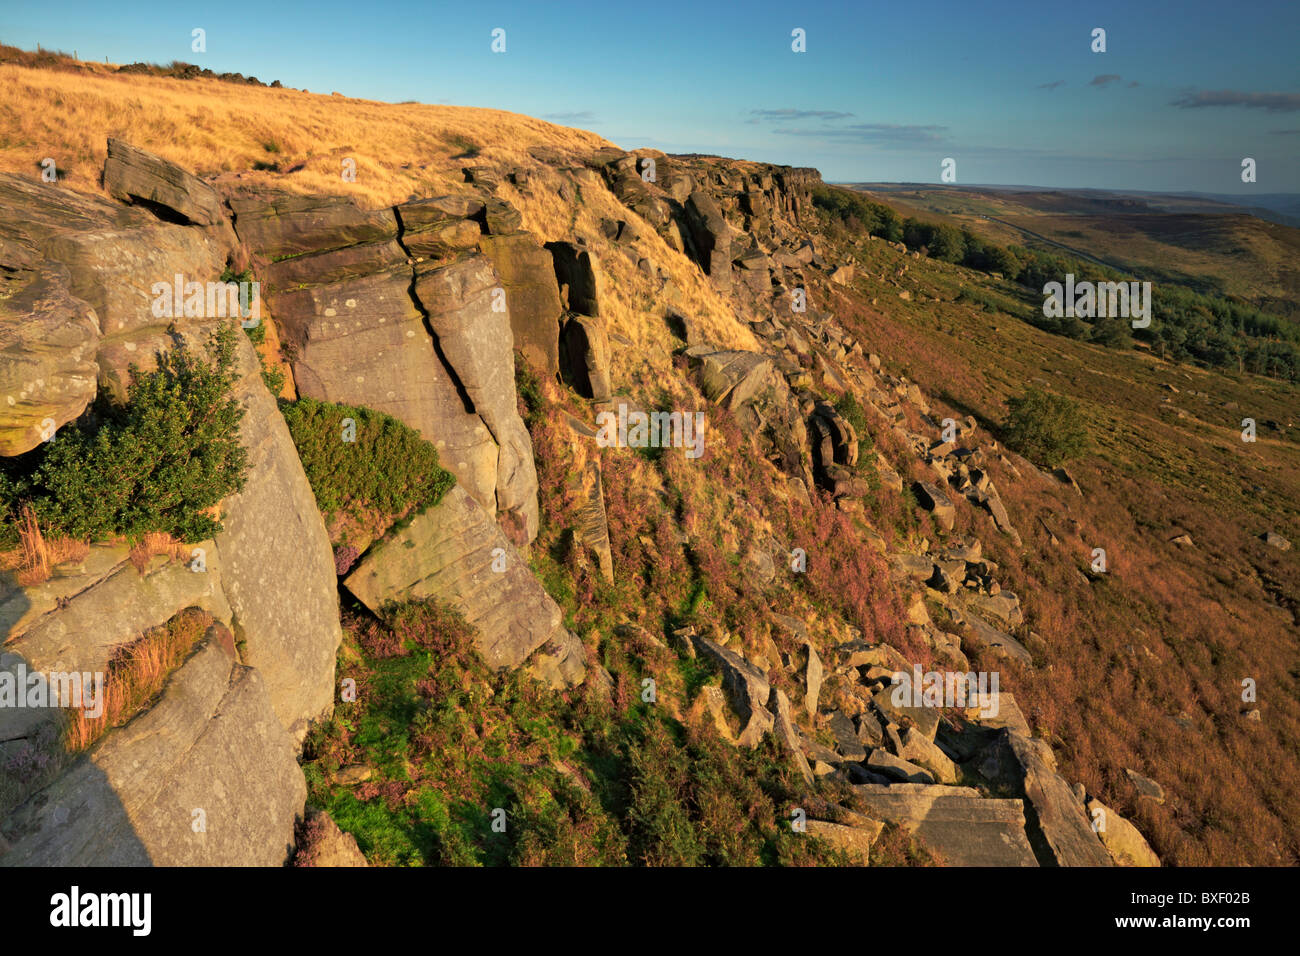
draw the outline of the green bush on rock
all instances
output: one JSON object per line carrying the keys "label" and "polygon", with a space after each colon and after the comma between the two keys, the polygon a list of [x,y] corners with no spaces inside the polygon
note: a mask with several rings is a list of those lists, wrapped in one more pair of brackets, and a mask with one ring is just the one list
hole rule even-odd
{"label": "green bush on rock", "polygon": [[222,526],[209,509],[243,487],[248,466],[246,450],[238,442],[243,409],[233,395],[235,326],[228,323],[213,336],[211,365],[180,347],[160,356],[158,369],[143,373],[132,365],[126,404],[117,406],[102,396],[82,419],[59,430],[52,441],[41,445],[21,462],[9,463],[0,491],[5,518],[12,523],[23,502],[30,503],[43,530],[80,539],[100,540],[120,535],[135,540],[150,532],[166,532],[183,541],[197,541],[214,535]]}
{"label": "green bush on rock", "polygon": [[328,524],[334,524],[336,519],[351,520],[363,526],[435,505],[456,482],[453,475],[440,467],[436,448],[406,424],[380,411],[305,398],[284,406],[282,410],[317,503]]}

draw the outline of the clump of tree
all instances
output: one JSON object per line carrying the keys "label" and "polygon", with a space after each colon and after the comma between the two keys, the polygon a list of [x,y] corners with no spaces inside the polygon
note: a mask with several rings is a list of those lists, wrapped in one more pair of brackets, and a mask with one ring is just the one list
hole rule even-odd
{"label": "clump of tree", "polygon": [[211,364],[181,347],[162,354],[157,369],[144,373],[132,364],[126,402],[118,405],[101,396],[83,418],[60,429],[53,438],[20,459],[6,462],[0,480],[0,509],[10,539],[16,538],[16,521],[27,505],[46,532],[81,540],[101,540],[122,536],[134,541],[149,533],[167,533],[182,541],[204,540],[222,529],[213,507],[244,486],[248,464],[246,452],[238,440],[243,409],[233,394],[236,332],[233,323],[222,326],[213,338]]}
{"label": "clump of tree", "polygon": [[[1046,317],[1036,310],[1029,320],[1046,331],[1115,348],[1128,348],[1137,340],[1165,359],[1265,375],[1291,381],[1300,381],[1300,326],[1241,303],[1162,281],[1152,286],[1152,322],[1148,328],[1133,330],[1126,320],[1112,318]],[[928,257],[999,275],[1039,294],[1047,282],[1062,282],[1067,274],[1073,274],[1077,282],[1130,282],[1137,277],[1075,257],[1013,245],[1004,247],[949,224],[928,222],[912,217],[902,219],[892,209],[851,190],[822,185],[813,188],[814,203],[835,227],[851,233],[867,233],[924,252]]]}
{"label": "clump of tree", "polygon": [[1009,400],[1009,413],[1002,430],[1002,437],[1006,445],[1037,464],[1055,467],[1086,453],[1091,444],[1091,438],[1078,404],[1065,397],[1031,387],[1023,393]]}

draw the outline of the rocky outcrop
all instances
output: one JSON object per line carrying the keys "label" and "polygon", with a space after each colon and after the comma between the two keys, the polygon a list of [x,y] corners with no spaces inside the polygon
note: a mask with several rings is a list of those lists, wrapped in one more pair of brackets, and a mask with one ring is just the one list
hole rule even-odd
{"label": "rocky outcrop", "polygon": [[235,394],[246,410],[239,435],[249,457],[248,477],[243,489],[223,503],[223,531],[216,536],[214,551],[221,569],[220,585],[244,640],[244,663],[258,668],[276,713],[295,741],[302,741],[310,723],[332,712],[335,655],[341,640],[337,592],[332,551],[325,527],[283,418],[260,378],[260,365],[248,338],[239,336],[239,369],[242,374]]}
{"label": "rocky outcrop", "polygon": [[79,417],[96,394],[99,328],[97,316],[89,304],[71,294],[68,269],[56,263],[38,263],[34,257],[25,257],[29,268],[12,268],[5,284],[7,294],[0,297],[0,393],[7,408],[0,425],[0,454],[9,456],[28,451],[65,424]]}
{"label": "rocky outcrop", "polygon": [[353,200],[345,198],[281,195],[269,200],[250,197],[231,198],[229,204],[234,216],[234,228],[242,242],[269,261],[278,261],[305,254],[369,243],[392,240],[397,237],[397,219],[392,209],[362,210]]}
{"label": "rocky outcrop", "polygon": [[736,742],[741,746],[754,747],[774,728],[775,718],[767,708],[771,688],[766,675],[741,655],[720,645],[706,637],[697,634],[693,639],[697,650],[715,663],[722,672],[724,689],[731,704],[745,726]]}
{"label": "rocky outcrop", "polygon": [[515,367],[511,331],[507,313],[493,309],[493,292],[499,280],[490,262],[478,255],[444,266],[417,269],[414,294],[422,306],[439,347],[439,353],[455,371],[457,383],[492,436],[498,451],[495,472],[495,509],[522,533],[515,541],[522,545],[535,539],[538,528],[537,480],[530,437],[518,412],[514,388]]}
{"label": "rocky outcrop", "polygon": [[873,817],[899,826],[913,834],[939,855],[945,864],[955,866],[1038,866],[1025,834],[1025,819],[1022,800],[1016,799],[986,799],[975,789],[921,784],[866,784],[854,787],[854,792]]}
{"label": "rocky outcrop", "polygon": [[600,316],[603,293],[603,275],[598,261],[590,250],[579,244],[566,242],[548,242],[545,247],[551,253],[562,303],[569,310],[586,316]]}
{"label": "rocky outcrop", "polygon": [[144,204],[165,218],[175,217],[182,222],[209,227],[225,220],[219,195],[211,186],[176,165],[118,139],[109,138],[103,176],[104,186],[110,195],[127,202]]}

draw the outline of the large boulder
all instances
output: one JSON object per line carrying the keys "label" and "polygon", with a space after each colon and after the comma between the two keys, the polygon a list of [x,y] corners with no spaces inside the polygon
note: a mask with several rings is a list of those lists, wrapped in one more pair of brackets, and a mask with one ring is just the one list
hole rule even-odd
{"label": "large boulder", "polygon": [[506,312],[493,310],[493,292],[499,280],[490,260],[477,255],[448,265],[417,269],[415,293],[436,336],[439,354],[455,373],[455,379],[497,444],[495,497],[497,511],[522,534],[521,544],[533,541],[538,531],[537,481],[530,436],[518,412],[514,379],[515,371],[512,330]]}
{"label": "large boulder", "polygon": [[381,617],[389,603],[432,598],[456,607],[477,632],[477,647],[490,666],[514,669],[563,629],[562,613],[531,572],[527,562],[483,509],[457,485],[435,506],[416,516],[408,525],[371,548],[343,584],[360,601]]}
{"label": "large boulder", "polygon": [[714,199],[705,191],[698,189],[689,196],[685,205],[688,226],[698,262],[708,275],[713,286],[720,291],[729,291],[731,284],[731,229]]}
{"label": "large boulder", "polygon": [[268,291],[289,290],[306,285],[317,285],[358,278],[388,270],[406,262],[406,252],[394,239],[302,255],[269,263],[260,273],[266,281]]}
{"label": "large boulder", "polygon": [[0,264],[16,276],[12,289],[27,283],[24,272],[39,272],[50,259],[67,269],[66,292],[93,308],[100,335],[129,336],[144,328],[165,329],[174,317],[154,315],[155,285],[163,282],[170,290],[179,274],[185,283],[217,280],[224,267],[234,239],[211,229],[161,222],[151,214],[93,197],[80,195],[56,185],[34,183],[0,173]]}
{"label": "large boulder", "polygon": [[223,502],[223,530],[215,539],[224,593],[245,640],[243,662],[259,669],[276,714],[296,742],[302,740],[312,722],[332,713],[335,658],[341,640],[337,588],[332,549],[323,521],[283,417],[262,382],[258,357],[246,336],[240,335],[238,356],[241,375],[235,394],[245,410],[239,437],[249,456],[249,472],[243,490]]}
{"label": "large boulder", "polygon": [[1112,859],[1090,824],[1083,803],[1066,781],[1056,772],[1054,758],[1046,742],[1002,728],[986,748],[978,763],[979,772],[995,783],[1012,786],[1025,800],[1030,811],[1028,832],[1031,843],[1043,865],[1066,866],[1112,866]]}
{"label": "large boulder", "polygon": [[986,799],[970,788],[935,785],[897,783],[888,785],[870,784],[854,786],[854,793],[873,818],[894,824],[914,835],[939,855],[943,863],[953,866],[1038,866],[1037,861],[1026,837],[1023,803],[1020,799]]}
{"label": "large boulder", "polygon": [[483,253],[490,259],[502,281],[515,348],[522,352],[529,364],[543,374],[557,375],[559,371],[558,341],[561,306],[552,257],[530,233],[486,236],[479,242]]}
{"label": "large boulder", "polygon": [[214,225],[225,219],[221,201],[215,189],[177,165],[119,139],[109,138],[103,179],[106,191],[111,195],[126,202],[139,203],[156,212],[163,218],[204,226]]}
{"label": "large boulder", "polygon": [[1132,867],[1159,867],[1161,863],[1159,858],[1136,827],[1117,813],[1093,797],[1085,803],[1089,818],[1102,843],[1117,865]]}
{"label": "large boulder", "polygon": [[955,508],[947,493],[931,482],[915,482],[914,489],[919,504],[932,514],[939,526],[946,531],[951,531],[954,525],[955,515]]}
{"label": "large boulder", "polygon": [[612,393],[610,374],[610,350],[607,332],[603,320],[590,315],[577,314],[569,317],[562,326],[560,355],[562,376],[580,396],[598,401],[607,401]]}
{"label": "large boulder", "polygon": [[293,741],[278,720],[260,673],[234,662],[214,639],[206,639],[170,680],[161,701],[126,725],[113,730],[49,786],[30,797],[0,825],[0,846],[10,846],[0,857],[0,866],[276,866],[284,864],[293,846],[295,820],[304,810],[306,788]]}
{"label": "large boulder", "polygon": [[724,688],[734,710],[745,724],[737,742],[740,746],[755,747],[773,729],[775,720],[768,708],[771,685],[765,673],[741,655],[701,635],[695,635],[693,639],[697,650],[716,664],[722,672]]}

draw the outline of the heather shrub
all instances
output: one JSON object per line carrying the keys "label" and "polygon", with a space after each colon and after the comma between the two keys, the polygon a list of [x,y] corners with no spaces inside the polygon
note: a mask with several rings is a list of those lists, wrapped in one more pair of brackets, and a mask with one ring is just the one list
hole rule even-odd
{"label": "heather shrub", "polygon": [[392,518],[436,504],[455,483],[454,476],[440,467],[436,448],[406,424],[380,411],[304,398],[284,406],[283,413],[319,508],[328,523],[336,518],[349,519],[363,525],[390,525]]}
{"label": "heather shrub", "polygon": [[45,533],[81,539],[104,539],[120,535],[136,541],[151,532],[169,534],[182,541],[197,541],[213,536],[222,526],[209,511],[225,497],[242,489],[248,465],[246,453],[238,439],[243,410],[232,392],[236,377],[234,369],[235,326],[227,323],[214,335],[212,366],[179,347],[161,356],[157,370],[142,373],[133,365],[126,403],[121,406],[101,397],[84,418],[59,430],[53,441],[42,444],[18,464],[6,463],[9,473],[0,484],[1,509],[11,521],[24,501],[30,504]]}

